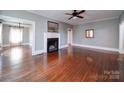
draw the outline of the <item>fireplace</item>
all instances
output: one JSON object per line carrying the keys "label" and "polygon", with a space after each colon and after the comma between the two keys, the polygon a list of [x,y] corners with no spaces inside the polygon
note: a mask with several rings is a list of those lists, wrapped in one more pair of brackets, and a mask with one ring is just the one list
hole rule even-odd
{"label": "fireplace", "polygon": [[58,43],[58,38],[48,38],[47,41],[47,51],[48,53],[56,51],[58,51],[58,47],[59,41]]}

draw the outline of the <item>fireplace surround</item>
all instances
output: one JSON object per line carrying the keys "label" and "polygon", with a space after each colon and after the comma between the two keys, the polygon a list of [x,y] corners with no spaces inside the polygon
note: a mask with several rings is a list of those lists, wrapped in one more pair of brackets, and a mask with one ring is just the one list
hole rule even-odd
{"label": "fireplace surround", "polygon": [[59,39],[57,38],[47,38],[47,53],[52,53],[50,52],[58,51]]}

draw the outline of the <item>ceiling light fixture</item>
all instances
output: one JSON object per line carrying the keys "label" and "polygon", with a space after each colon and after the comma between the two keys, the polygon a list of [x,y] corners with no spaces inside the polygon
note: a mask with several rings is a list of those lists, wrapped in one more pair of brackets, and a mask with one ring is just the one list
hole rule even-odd
{"label": "ceiling light fixture", "polygon": [[76,17],[76,16],[72,18],[74,19],[78,18]]}

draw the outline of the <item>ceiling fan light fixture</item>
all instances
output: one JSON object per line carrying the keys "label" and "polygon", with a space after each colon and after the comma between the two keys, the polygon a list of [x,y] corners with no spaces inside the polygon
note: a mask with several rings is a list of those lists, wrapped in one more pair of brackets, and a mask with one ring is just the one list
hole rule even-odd
{"label": "ceiling fan light fixture", "polygon": [[78,18],[76,17],[76,16],[72,18],[74,19]]}

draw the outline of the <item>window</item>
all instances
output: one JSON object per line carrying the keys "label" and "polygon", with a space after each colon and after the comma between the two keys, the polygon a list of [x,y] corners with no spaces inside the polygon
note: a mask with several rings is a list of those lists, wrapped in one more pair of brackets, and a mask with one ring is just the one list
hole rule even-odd
{"label": "window", "polygon": [[10,42],[10,43],[14,44],[18,44],[22,42],[22,31],[23,29],[22,28],[12,27],[11,26],[10,33],[10,40],[9,38]]}
{"label": "window", "polygon": [[85,32],[86,39],[87,38],[93,38],[94,36],[94,29],[87,29]]}

